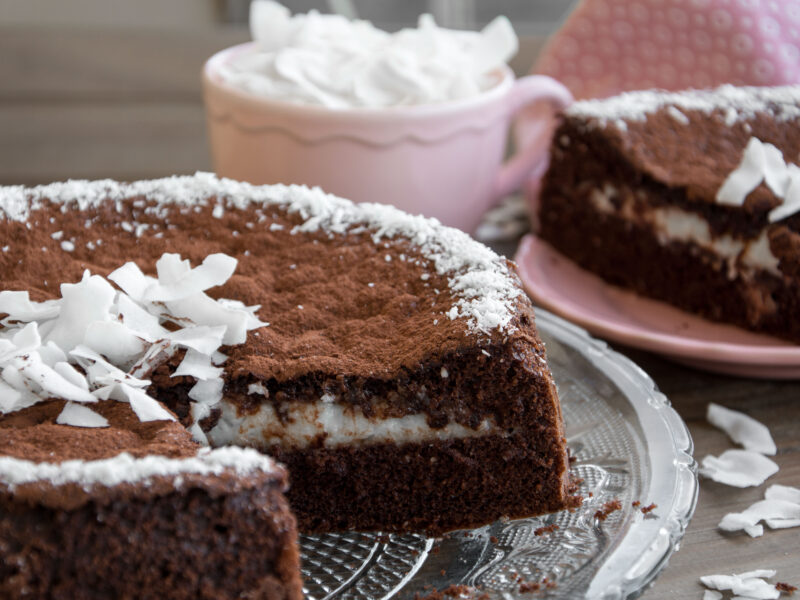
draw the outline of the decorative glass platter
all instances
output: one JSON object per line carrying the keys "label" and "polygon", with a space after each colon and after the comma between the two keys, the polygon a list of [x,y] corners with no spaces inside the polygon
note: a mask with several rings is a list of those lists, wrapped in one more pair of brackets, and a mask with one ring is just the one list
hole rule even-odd
{"label": "decorative glass platter", "polygon": [[[649,377],[631,361],[577,327],[542,309],[537,309],[537,327],[547,347],[548,360],[558,387],[573,461],[572,474],[583,480],[578,491],[585,498],[579,509],[533,518],[498,522],[475,530],[453,532],[439,539],[417,534],[344,533],[300,537],[306,597],[313,600],[411,598],[460,584],[475,588],[475,597],[485,594],[490,598],[617,599],[636,597],[655,578],[677,547],[695,507],[697,495],[696,465],[692,457],[692,441],[685,425]],[[622,507],[601,520],[595,514],[617,499]],[[653,504],[657,507],[645,514],[640,508]],[[540,529],[553,525],[552,532]]]}

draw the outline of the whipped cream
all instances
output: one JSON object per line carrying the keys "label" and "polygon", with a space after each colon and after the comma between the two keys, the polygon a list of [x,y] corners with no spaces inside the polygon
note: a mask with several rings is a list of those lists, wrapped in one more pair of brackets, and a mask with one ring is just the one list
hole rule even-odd
{"label": "whipped cream", "polygon": [[376,28],[369,22],[315,12],[291,16],[290,11],[278,3],[267,0],[255,0],[251,5],[250,26],[254,44],[246,51],[234,56],[220,68],[219,74],[225,82],[247,92],[274,99],[304,104],[322,105],[329,108],[378,107],[440,103],[478,95],[498,82],[498,69],[518,50],[518,40],[507,17],[497,17],[480,32],[458,31],[437,27],[431,15],[421,15],[417,28],[391,33]]}

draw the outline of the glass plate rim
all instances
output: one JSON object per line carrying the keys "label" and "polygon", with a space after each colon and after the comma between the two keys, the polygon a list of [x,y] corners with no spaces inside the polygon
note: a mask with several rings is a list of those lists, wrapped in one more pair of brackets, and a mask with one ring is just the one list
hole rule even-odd
{"label": "glass plate rim", "polygon": [[625,539],[635,534],[634,542],[623,543],[606,560],[595,575],[585,595],[587,599],[614,600],[632,598],[640,594],[647,588],[666,565],[669,558],[677,549],[696,507],[698,493],[697,464],[693,457],[693,442],[687,426],[649,375],[629,358],[611,348],[606,342],[592,336],[584,329],[537,305],[536,310],[536,322],[538,329],[577,351],[616,385],[634,410],[649,443],[672,452],[655,452],[651,449],[647,454],[649,473],[659,473],[659,477],[650,477],[643,497],[657,497],[661,500],[657,517],[637,522],[625,535]]}

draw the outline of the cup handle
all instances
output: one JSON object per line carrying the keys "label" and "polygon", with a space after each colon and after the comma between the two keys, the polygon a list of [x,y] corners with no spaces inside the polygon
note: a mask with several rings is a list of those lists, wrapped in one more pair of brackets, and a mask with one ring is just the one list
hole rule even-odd
{"label": "cup handle", "polygon": [[[518,151],[502,165],[495,178],[493,189],[493,199],[496,201],[520,188],[527,177],[534,172],[540,172],[544,170],[550,139],[543,139],[542,135],[550,125],[549,121],[540,118],[532,126],[532,137],[537,141]],[[566,87],[552,78],[542,75],[531,75],[517,79],[509,96],[510,120],[514,119],[523,109],[539,102],[549,102],[554,113],[562,111],[574,101],[572,95]]]}

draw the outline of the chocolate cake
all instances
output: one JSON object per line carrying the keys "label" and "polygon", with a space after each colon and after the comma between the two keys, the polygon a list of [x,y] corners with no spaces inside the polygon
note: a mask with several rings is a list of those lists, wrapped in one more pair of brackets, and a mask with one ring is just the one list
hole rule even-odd
{"label": "chocolate cake", "polygon": [[[533,309],[509,263],[463,233],[383,205],[355,204],[302,187],[254,186],[199,174],[126,184],[109,181],[60,183],[34,188],[0,188],[0,270],[3,290],[26,290],[30,296],[0,292],[3,340],[15,344],[10,376],[0,383],[0,494],[0,554],[12,589],[43,595],[104,581],[97,596],[128,595],[136,562],[141,561],[140,597],[162,572],[161,597],[298,597],[294,527],[279,493],[285,486],[285,472],[255,450],[268,453],[289,468],[289,503],[302,531],[319,532],[348,529],[435,532],[563,509],[579,501],[569,494],[568,461],[560,407],[534,323]],[[117,561],[120,539],[129,539],[135,522],[136,551]],[[41,358],[31,364],[24,341],[36,337]],[[137,461],[164,463],[170,467],[131,467]],[[62,351],[60,359],[51,357],[53,340]],[[62,401],[49,399],[58,382]],[[59,550],[80,555],[56,560]]]}
{"label": "chocolate cake", "polygon": [[0,416],[0,572],[0,598],[158,598],[217,599],[254,598],[295,600],[302,598],[296,526],[284,496],[287,480],[286,471],[253,449],[200,449],[180,423],[167,421],[141,422],[126,404],[112,400],[99,402],[96,409],[110,424],[102,429],[59,425],[54,422],[65,406],[63,400],[52,400]]}
{"label": "chocolate cake", "polygon": [[545,177],[540,202],[540,237],[566,256],[610,282],[712,319],[800,342],[800,322],[795,317],[800,307],[800,214],[800,168],[800,86],[757,88],[725,86],[712,90],[671,93],[655,91],[629,92],[613,98],[576,102],[565,113],[553,141],[550,167]]}

